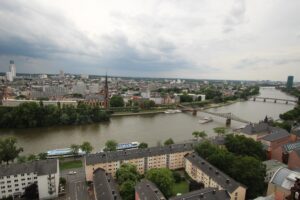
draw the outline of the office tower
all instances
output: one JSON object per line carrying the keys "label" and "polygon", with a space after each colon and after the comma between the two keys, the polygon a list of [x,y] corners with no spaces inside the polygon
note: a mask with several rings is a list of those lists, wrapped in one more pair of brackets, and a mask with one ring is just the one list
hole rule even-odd
{"label": "office tower", "polygon": [[288,89],[292,89],[293,85],[293,83],[294,77],[292,76],[288,76],[286,88]]}
{"label": "office tower", "polygon": [[16,77],[16,67],[13,60],[10,60],[9,70],[11,73],[13,78]]}

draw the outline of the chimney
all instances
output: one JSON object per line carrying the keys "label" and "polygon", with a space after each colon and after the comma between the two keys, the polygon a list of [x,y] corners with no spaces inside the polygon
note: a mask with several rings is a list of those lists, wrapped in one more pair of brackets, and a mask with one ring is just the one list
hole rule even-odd
{"label": "chimney", "polygon": [[226,179],[226,183],[229,184],[230,182],[230,180],[228,179]]}

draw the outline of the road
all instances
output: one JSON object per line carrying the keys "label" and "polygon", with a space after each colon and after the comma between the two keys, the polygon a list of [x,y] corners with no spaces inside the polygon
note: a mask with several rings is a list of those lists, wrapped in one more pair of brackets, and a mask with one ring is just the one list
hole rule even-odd
{"label": "road", "polygon": [[[85,179],[85,175],[84,168],[80,168],[78,169],[73,169],[62,171],[61,172],[61,177],[64,177],[66,180],[66,196],[59,198],[61,200],[65,199],[66,200],[93,200],[92,196],[91,198],[88,192],[88,187],[86,184]],[[77,173],[75,174],[69,174],[70,171],[74,171]]]}

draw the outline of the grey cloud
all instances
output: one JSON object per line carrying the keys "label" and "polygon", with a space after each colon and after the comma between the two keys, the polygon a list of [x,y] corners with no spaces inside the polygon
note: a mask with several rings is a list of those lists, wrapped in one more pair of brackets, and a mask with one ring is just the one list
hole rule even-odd
{"label": "grey cloud", "polygon": [[225,18],[224,21],[223,33],[227,33],[233,31],[234,31],[235,27],[245,22],[246,4],[245,0],[235,0],[229,13]]}
{"label": "grey cloud", "polygon": [[295,63],[300,63],[300,57],[299,59],[297,58],[290,59],[282,58],[273,59],[265,58],[259,58],[255,57],[257,58],[246,58],[239,61],[237,65],[235,65],[234,69],[255,69],[259,69],[260,67],[259,65],[263,64],[265,66],[263,67],[272,66],[280,66]]}

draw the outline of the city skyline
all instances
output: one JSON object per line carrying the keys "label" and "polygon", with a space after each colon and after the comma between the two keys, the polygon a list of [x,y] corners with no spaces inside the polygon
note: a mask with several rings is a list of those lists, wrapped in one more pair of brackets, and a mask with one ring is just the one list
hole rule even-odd
{"label": "city skyline", "polygon": [[299,66],[300,62],[300,26],[296,19],[300,18],[298,11],[300,2],[293,0],[288,3],[278,0],[261,1],[237,0],[229,0],[225,2],[209,1],[153,1],[141,2],[137,1],[115,2],[90,1],[83,3],[79,1],[62,1],[58,2],[42,1],[32,1],[28,2],[4,0],[0,2],[1,24],[0,43],[0,72],[8,71],[9,61],[14,59],[18,73],[52,73],[57,74],[60,70],[74,74],[103,74],[107,71],[114,76],[136,77],[171,78],[248,80],[273,80],[286,81],[287,75],[293,75],[296,82],[300,74]]}

